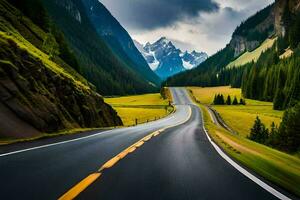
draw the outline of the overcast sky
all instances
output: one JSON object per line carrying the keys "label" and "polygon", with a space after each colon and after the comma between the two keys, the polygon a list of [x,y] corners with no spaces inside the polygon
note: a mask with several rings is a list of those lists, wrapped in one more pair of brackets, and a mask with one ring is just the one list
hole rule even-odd
{"label": "overcast sky", "polygon": [[191,50],[204,51],[211,55],[225,46],[229,41],[234,30],[241,22],[261,9],[275,1],[273,0],[100,0],[111,12],[124,27],[134,39],[143,44],[147,42],[153,42],[163,36],[173,41],[177,46],[183,50]]}

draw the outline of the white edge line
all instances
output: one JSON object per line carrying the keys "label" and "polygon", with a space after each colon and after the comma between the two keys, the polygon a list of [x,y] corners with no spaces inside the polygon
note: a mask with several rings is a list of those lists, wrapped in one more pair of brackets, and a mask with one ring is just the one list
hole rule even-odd
{"label": "white edge line", "polygon": [[214,143],[214,142],[210,137],[204,125],[203,112],[201,108],[200,109],[202,117],[202,121],[203,129],[209,141],[220,156],[224,159],[231,165],[241,173],[251,180],[264,189],[273,195],[282,200],[292,200],[286,196],[275,189],[258,178],[246,170],[234,161],[221,150],[219,146]]}
{"label": "white edge line", "polygon": [[[111,130],[105,131],[91,135],[77,138],[75,139],[68,140],[60,142],[48,144],[35,147],[19,150],[6,153],[2,154],[0,154],[0,157],[3,157],[16,154],[25,152],[34,150],[46,148],[48,147],[60,145],[77,141],[86,139],[97,136],[111,132],[116,130],[114,129]],[[167,117],[160,120],[162,120],[167,119],[169,120],[175,117],[173,116],[169,116]],[[179,125],[176,124],[174,127]]]}
{"label": "white edge line", "polygon": [[73,142],[89,138],[104,134],[104,133],[108,133],[112,131],[113,130],[107,130],[109,131],[105,131],[91,135],[77,138],[75,139],[68,140],[60,142],[48,144],[47,145],[43,145],[35,147],[25,149],[11,152],[2,154],[0,154],[0,157],[2,157],[6,156],[20,153],[28,151],[40,149],[49,147],[59,145]]}

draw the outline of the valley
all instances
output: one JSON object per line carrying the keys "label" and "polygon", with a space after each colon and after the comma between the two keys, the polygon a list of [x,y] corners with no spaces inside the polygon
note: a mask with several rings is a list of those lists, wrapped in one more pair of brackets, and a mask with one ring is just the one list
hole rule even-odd
{"label": "valley", "polygon": [[141,0],[129,3],[124,0],[21,0],[0,0],[0,190],[2,199],[57,199],[61,200],[82,199],[234,199],[283,199],[299,199],[300,193],[300,0],[275,0],[271,2],[260,2],[233,6],[232,1],[181,1],[171,2],[163,0],[154,2]]}

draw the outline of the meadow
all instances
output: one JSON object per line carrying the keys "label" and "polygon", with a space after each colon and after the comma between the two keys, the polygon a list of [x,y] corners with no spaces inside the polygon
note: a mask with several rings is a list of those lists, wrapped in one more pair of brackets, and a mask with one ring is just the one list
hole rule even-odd
{"label": "meadow", "polygon": [[[282,119],[283,111],[279,111],[273,110],[273,104],[270,102],[266,102],[246,99],[246,105],[229,106],[227,105],[212,105],[212,106],[222,117],[228,126],[230,127],[240,135],[244,137],[250,134],[250,130],[254,123],[256,117],[258,116],[267,127],[271,127],[270,126],[273,121],[278,127]],[[222,86],[220,87],[203,88],[195,87],[190,87],[189,90],[191,90],[194,96],[201,104],[208,105],[212,104],[215,94],[222,93],[226,99],[229,94],[233,100],[235,95],[239,100],[242,96],[241,89],[231,88],[228,86]]]}
{"label": "meadow", "polygon": [[109,98],[105,98],[105,102],[111,105],[116,110],[118,114],[121,118],[125,126],[131,126],[136,124],[136,122],[139,124],[148,122],[153,121],[166,116],[172,112],[173,108],[169,104],[169,100],[163,99],[159,93],[154,93],[156,94],[152,94],[138,95],[121,97]]}
{"label": "meadow", "polygon": [[248,168],[251,169],[261,176],[295,194],[300,195],[300,188],[298,187],[300,184],[300,158],[296,155],[290,155],[252,141],[245,137],[250,133],[250,129],[253,125],[256,117],[258,115],[267,126],[274,121],[278,126],[284,113],[281,111],[277,111],[273,110],[273,105],[269,102],[265,102],[246,99],[246,105],[228,106],[211,106],[219,113],[226,123],[228,125],[239,134],[233,134],[224,129],[214,124],[209,114],[206,106],[212,104],[215,94],[222,93],[226,99],[227,95],[238,98],[242,97],[240,89],[234,89],[227,86],[220,87],[205,88],[193,87],[189,87],[190,92],[199,103],[203,114],[205,126],[213,140],[215,142],[229,155],[237,161]]}

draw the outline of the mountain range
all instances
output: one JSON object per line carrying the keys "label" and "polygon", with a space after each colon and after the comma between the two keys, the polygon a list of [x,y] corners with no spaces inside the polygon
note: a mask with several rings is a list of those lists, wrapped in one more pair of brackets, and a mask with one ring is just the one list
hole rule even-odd
{"label": "mountain range", "polygon": [[165,37],[163,37],[158,40],[152,44],[148,42],[145,46],[136,41],[135,42],[136,47],[138,48],[153,71],[163,80],[178,73],[188,70],[192,69],[200,64],[207,59],[208,55],[204,52],[199,52],[193,51],[190,53],[187,51],[183,52],[178,48],[176,48],[174,44],[169,40]]}
{"label": "mountain range", "polygon": [[[80,67],[80,73],[89,81],[96,86],[98,92],[104,95],[119,95],[143,93],[158,91],[160,84],[160,80],[157,76],[149,67],[138,50],[135,47],[132,40],[126,31],[103,5],[97,0],[57,0],[53,1],[41,0],[43,5],[52,24],[54,24],[55,28],[62,32],[67,42],[77,59]],[[37,0],[26,0],[29,1],[39,1]]]}

